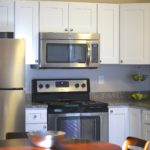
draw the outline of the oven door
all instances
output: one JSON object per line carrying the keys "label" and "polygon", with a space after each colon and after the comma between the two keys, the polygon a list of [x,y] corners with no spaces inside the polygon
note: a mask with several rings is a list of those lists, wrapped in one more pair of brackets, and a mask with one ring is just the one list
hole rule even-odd
{"label": "oven door", "polygon": [[66,137],[69,138],[73,138],[84,139],[102,141],[108,141],[108,114],[106,113],[68,113],[66,114],[49,114],[48,117],[48,130],[58,130],[65,131],[66,133]]}
{"label": "oven door", "polygon": [[43,40],[42,38],[40,45],[40,59],[41,67],[65,68],[72,67],[82,68],[83,67],[97,67],[98,63],[98,43],[96,42],[92,43],[86,40]]}

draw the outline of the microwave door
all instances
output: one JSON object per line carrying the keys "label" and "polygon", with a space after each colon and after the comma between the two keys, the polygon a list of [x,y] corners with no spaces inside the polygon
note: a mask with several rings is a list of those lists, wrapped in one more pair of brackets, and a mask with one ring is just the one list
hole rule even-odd
{"label": "microwave door", "polygon": [[85,44],[70,44],[69,46],[69,50],[70,54],[69,55],[69,59],[70,63],[85,64],[86,62],[86,56],[87,58],[86,53],[87,53],[86,50],[87,49]]}

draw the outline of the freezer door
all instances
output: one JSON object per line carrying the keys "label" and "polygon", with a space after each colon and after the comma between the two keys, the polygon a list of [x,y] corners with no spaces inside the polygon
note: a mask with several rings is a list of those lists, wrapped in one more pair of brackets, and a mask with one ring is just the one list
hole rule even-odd
{"label": "freezer door", "polygon": [[24,78],[25,60],[25,54],[24,47],[25,49],[25,44],[23,38],[22,40],[18,39],[0,39],[0,88],[20,88],[24,87]]}
{"label": "freezer door", "polygon": [[25,130],[25,100],[24,91],[20,90],[0,90],[0,140],[6,138],[6,133],[9,132],[24,132]]}

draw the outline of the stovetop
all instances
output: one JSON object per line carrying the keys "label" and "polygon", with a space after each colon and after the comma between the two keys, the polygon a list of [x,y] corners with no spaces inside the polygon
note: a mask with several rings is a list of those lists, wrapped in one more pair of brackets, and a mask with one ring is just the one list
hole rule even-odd
{"label": "stovetop", "polygon": [[82,79],[33,79],[32,82],[32,102],[38,104],[47,104],[48,106],[48,113],[69,113],[80,112],[78,113],[87,112],[107,112],[108,110],[108,104],[106,103],[96,102],[89,99],[90,91],[90,83],[89,79]]}
{"label": "stovetop", "polygon": [[[77,113],[90,112],[108,112],[108,104],[106,103],[98,102],[90,100],[83,101],[79,101],[78,99],[78,101],[74,100],[75,101],[56,101],[48,103],[46,103],[48,106],[48,113],[75,113],[79,112]],[[33,103],[36,104],[40,104],[38,103]]]}

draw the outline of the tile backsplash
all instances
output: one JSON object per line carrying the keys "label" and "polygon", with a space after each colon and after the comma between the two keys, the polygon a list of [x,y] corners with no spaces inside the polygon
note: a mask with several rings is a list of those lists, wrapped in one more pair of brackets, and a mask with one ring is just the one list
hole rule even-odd
{"label": "tile backsplash", "polygon": [[[31,93],[31,83],[32,79],[37,78],[61,78],[59,79],[68,78],[89,78],[90,80],[91,88],[91,92],[105,92],[134,91],[149,91],[150,89],[150,66],[148,65],[139,66],[133,65],[100,65],[98,69],[32,69],[31,70],[30,65],[26,65],[26,72],[25,87],[26,93]],[[131,74],[137,71],[137,68],[139,68],[141,73],[149,75],[148,76],[148,77],[145,81],[141,82],[140,81],[136,82],[131,79]]]}

